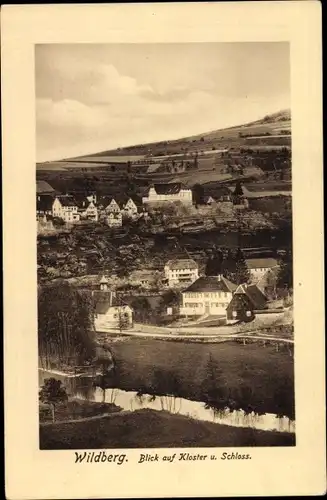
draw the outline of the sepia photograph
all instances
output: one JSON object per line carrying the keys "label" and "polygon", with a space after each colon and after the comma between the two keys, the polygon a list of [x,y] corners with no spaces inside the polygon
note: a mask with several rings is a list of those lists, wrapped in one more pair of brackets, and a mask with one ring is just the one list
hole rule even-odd
{"label": "sepia photograph", "polygon": [[[296,445],[294,369],[292,181],[292,130],[290,42],[256,42],[56,44],[35,44],[37,286],[39,410],[39,446],[41,450],[212,447],[291,447]],[[88,461],[86,452],[75,455],[78,461]],[[236,458],[248,458],[240,452]]]}
{"label": "sepia photograph", "polygon": [[39,500],[105,498],[221,498],[322,495],[326,490],[325,403],[322,52],[321,3],[315,0],[301,1],[146,3],[1,6],[1,75],[4,308],[5,478],[6,499]]}

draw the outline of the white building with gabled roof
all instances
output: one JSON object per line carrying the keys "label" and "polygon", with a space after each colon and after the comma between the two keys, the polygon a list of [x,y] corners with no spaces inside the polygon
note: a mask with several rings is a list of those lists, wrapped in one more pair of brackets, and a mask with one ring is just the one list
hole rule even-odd
{"label": "white building with gabled roof", "polygon": [[155,184],[150,187],[147,192],[145,196],[143,196],[142,201],[143,204],[174,202],[180,202],[184,204],[192,204],[193,197],[192,196],[192,190],[188,188],[178,181],[177,183],[159,184]]}
{"label": "white building with gabled roof", "polygon": [[165,264],[164,269],[165,278],[167,281],[169,286],[172,287],[184,284],[192,283],[199,278],[199,273],[198,264],[192,259],[174,259],[169,261]]}
{"label": "white building with gabled roof", "polygon": [[187,316],[225,316],[227,307],[230,302],[237,287],[237,286],[222,275],[212,276],[201,277],[182,292],[182,304],[180,308],[180,315]]}
{"label": "white building with gabled roof", "polygon": [[78,205],[76,201],[73,196],[69,195],[57,195],[54,200],[52,207],[52,216],[60,218],[64,220],[65,222],[70,223],[78,222],[80,219],[80,215],[78,212]]}

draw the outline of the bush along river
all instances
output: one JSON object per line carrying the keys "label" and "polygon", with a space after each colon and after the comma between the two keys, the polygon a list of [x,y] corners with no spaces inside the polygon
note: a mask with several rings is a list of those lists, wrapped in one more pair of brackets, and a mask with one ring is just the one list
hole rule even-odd
{"label": "bush along river", "polygon": [[[83,400],[110,403],[117,405],[126,411],[133,411],[141,409],[148,409],[182,415],[198,420],[239,427],[248,427],[260,430],[295,433],[295,421],[285,416],[271,413],[264,413],[247,405],[244,411],[236,401],[219,399],[219,393],[214,399],[214,394],[209,392],[205,394],[206,401],[197,401],[180,396],[171,380],[156,387],[148,387],[148,391],[144,388],[137,390],[125,390],[113,385],[116,377],[111,374],[91,376],[69,376],[55,371],[39,369],[39,386],[43,384],[44,380],[51,377],[61,380],[65,386],[69,397]],[[165,389],[165,385],[170,387]]]}

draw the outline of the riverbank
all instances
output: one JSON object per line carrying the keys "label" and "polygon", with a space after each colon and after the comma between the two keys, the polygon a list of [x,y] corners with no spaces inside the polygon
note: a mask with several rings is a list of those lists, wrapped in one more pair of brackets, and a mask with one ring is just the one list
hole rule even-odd
{"label": "riverbank", "polygon": [[172,415],[164,411],[158,412],[151,410],[139,410],[132,412],[116,413],[92,420],[67,422],[44,425],[40,424],[40,449],[87,449],[110,448],[146,448],[169,447],[233,447],[256,446],[295,446],[295,434],[266,431],[261,431],[249,428],[240,428],[206,422],[201,422],[185,416],[177,415]]}

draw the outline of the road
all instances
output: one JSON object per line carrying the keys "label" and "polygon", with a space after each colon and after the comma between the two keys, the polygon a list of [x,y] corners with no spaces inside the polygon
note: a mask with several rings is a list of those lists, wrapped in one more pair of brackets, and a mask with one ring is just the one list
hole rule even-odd
{"label": "road", "polygon": [[[232,334],[230,330],[231,327],[211,327],[206,329],[203,327],[185,327],[181,330],[176,328],[168,328],[145,325],[138,325],[133,329],[121,331],[117,329],[110,330],[109,335],[114,334],[132,337],[162,339],[178,339],[201,340],[220,340],[222,342],[237,338],[248,338],[260,340],[275,341],[292,344],[294,344],[293,340],[280,337],[257,335],[260,330],[257,329],[244,332],[236,331]],[[201,329],[201,333],[199,333],[199,329]],[[206,332],[203,330],[210,330]]]}

